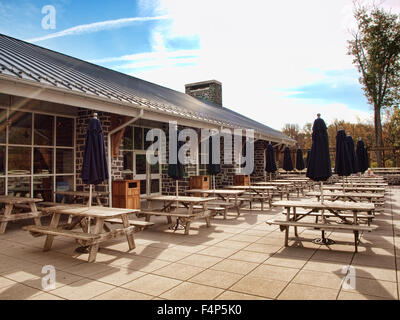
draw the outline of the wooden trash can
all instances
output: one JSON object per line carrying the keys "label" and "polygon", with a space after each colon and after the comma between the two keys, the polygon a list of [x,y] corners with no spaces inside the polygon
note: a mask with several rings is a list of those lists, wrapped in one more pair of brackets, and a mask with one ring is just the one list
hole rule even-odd
{"label": "wooden trash can", "polygon": [[112,187],[112,206],[116,208],[136,209],[140,209],[140,180],[114,180]]}
{"label": "wooden trash can", "polygon": [[[199,189],[206,190],[210,189],[210,177],[207,175],[202,175],[200,176],[191,176],[190,179],[190,189]],[[195,196],[201,196],[201,194],[192,194]]]}
{"label": "wooden trash can", "polygon": [[250,182],[250,176],[248,175],[235,175],[234,180],[234,185],[239,186],[249,186]]}

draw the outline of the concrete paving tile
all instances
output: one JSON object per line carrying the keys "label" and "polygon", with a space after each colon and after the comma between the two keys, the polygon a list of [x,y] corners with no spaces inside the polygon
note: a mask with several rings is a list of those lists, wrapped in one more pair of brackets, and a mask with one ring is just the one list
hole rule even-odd
{"label": "concrete paving tile", "polygon": [[152,272],[154,274],[180,280],[186,280],[196,275],[205,270],[206,269],[194,266],[192,266],[187,264],[177,263],[171,263],[171,264]]}
{"label": "concrete paving tile", "polygon": [[223,289],[227,289],[244,276],[237,274],[223,271],[208,269],[198,274],[190,279],[190,282],[192,282],[204,285],[221,288]]}
{"label": "concrete paving tile", "polygon": [[219,296],[214,300],[271,300],[269,299],[264,297],[260,297],[232,291],[225,291]]}
{"label": "concrete paving tile", "polygon": [[24,300],[28,299],[33,298],[38,295],[43,293],[43,291],[36,289],[33,288],[23,284],[18,283],[14,283],[14,284],[1,288],[0,289],[0,300]]}
{"label": "concrete paving tile", "polygon": [[283,292],[279,295],[278,300],[335,300],[339,290],[332,289],[319,287],[315,287],[307,285],[292,283],[287,286]]}
{"label": "concrete paving tile", "polygon": [[248,262],[261,263],[263,262],[270,257],[270,254],[261,253],[257,252],[248,251],[244,250],[241,250],[230,256],[230,259],[246,261]]}
{"label": "concrete paving tile", "polygon": [[248,274],[250,276],[259,277],[272,280],[277,280],[289,282],[293,279],[298,271],[297,269],[292,268],[288,268],[280,266],[277,266],[262,264]]}
{"label": "concrete paving tile", "polygon": [[201,285],[194,283],[184,282],[176,287],[162,294],[160,297],[165,299],[172,300],[212,300],[224,291],[223,289]]}
{"label": "concrete paving tile", "polygon": [[307,259],[303,258],[296,258],[288,256],[284,256],[283,255],[279,256],[272,256],[263,263],[263,264],[279,266],[291,268],[299,269],[303,267],[307,262]]}
{"label": "concrete paving tile", "polygon": [[389,300],[384,298],[373,296],[371,296],[363,294],[341,291],[338,297],[338,300]]}
{"label": "concrete paving tile", "polygon": [[150,300],[155,297],[153,297],[149,295],[122,288],[116,288],[109,291],[95,297],[90,300]]}
{"label": "concrete paving tile", "polygon": [[273,299],[276,298],[288,283],[283,281],[271,280],[259,277],[246,276],[230,288],[231,291],[237,291],[242,293],[264,297]]}
{"label": "concrete paving tile", "polygon": [[254,269],[260,264],[252,262],[244,261],[230,259],[226,259],[210,267],[212,268],[210,269],[223,271],[245,275],[247,274],[252,270]]}
{"label": "concrete paving tile", "polygon": [[147,274],[143,272],[127,268],[116,268],[113,270],[109,270],[98,273],[91,275],[87,275],[88,278],[101,282],[117,286],[120,286],[131,281],[141,277]]}
{"label": "concrete paving tile", "polygon": [[211,246],[207,248],[198,252],[199,254],[212,256],[217,257],[226,258],[232,255],[238,251],[240,249],[227,248],[223,247]]}
{"label": "concrete paving tile", "polygon": [[50,293],[69,300],[87,300],[95,296],[115,288],[115,286],[96,281],[89,279],[83,279],[78,281],[50,291],[48,292]]}
{"label": "concrete paving tile", "polygon": [[391,299],[398,299],[397,284],[394,282],[385,281],[381,280],[376,280],[356,277],[355,285],[355,289],[350,289],[342,288],[342,291],[346,291],[354,293],[364,294],[374,296]]}
{"label": "concrete paving tile", "polygon": [[182,283],[183,282],[178,280],[151,274],[149,274],[142,277],[125,284],[121,287],[143,293],[148,295],[157,296],[161,295],[164,292]]}
{"label": "concrete paving tile", "polygon": [[329,273],[317,271],[301,270],[292,281],[292,283],[296,283],[301,284],[318,287],[333,289],[340,289],[343,279],[346,275],[339,274]]}
{"label": "concrete paving tile", "polygon": [[223,260],[222,258],[199,254],[194,254],[192,255],[187,257],[179,261],[179,263],[186,264],[203,268],[208,268]]}

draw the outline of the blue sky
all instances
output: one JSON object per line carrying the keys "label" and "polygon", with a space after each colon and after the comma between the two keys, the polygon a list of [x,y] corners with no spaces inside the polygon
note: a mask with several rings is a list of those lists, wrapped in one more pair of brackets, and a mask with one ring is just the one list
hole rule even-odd
{"label": "blue sky", "polygon": [[[281,129],[285,123],[297,123],[301,126],[314,120],[316,113],[320,112],[325,120],[343,119],[349,121],[372,120],[372,114],[358,82],[358,73],[347,54],[346,42],[350,37],[349,30],[353,25],[351,0],[305,0],[300,2],[295,0],[278,1],[260,0],[236,1],[222,0],[216,1],[204,0],[200,3],[193,0],[121,0],[117,1],[101,0],[0,0],[0,32],[51,49],[184,92],[184,83],[215,79],[223,82],[223,101],[226,106],[277,129]],[[42,7],[50,4],[56,9],[56,30],[46,30],[42,28]],[[386,0],[383,5],[395,12],[400,12],[399,0]]]}

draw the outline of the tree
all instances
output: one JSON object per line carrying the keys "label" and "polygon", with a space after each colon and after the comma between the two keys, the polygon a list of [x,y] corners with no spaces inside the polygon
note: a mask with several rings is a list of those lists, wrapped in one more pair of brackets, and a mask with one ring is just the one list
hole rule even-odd
{"label": "tree", "polygon": [[[359,79],[369,103],[374,107],[375,146],[379,147],[383,147],[383,141],[381,117],[382,108],[389,108],[399,103],[400,99],[400,20],[398,15],[386,11],[374,5],[371,9],[356,4],[354,15],[357,22],[357,30],[352,32],[353,39],[348,41],[349,47],[349,54],[354,56],[353,62],[357,67],[361,75]],[[377,158],[378,166],[384,166],[382,154],[377,151]]]}

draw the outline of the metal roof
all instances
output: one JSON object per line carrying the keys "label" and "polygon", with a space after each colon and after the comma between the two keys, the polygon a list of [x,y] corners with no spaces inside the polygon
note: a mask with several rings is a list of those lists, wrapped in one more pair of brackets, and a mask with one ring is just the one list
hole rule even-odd
{"label": "metal roof", "polygon": [[115,103],[131,103],[135,109],[139,105],[146,110],[166,113],[191,119],[195,121],[210,123],[217,126],[253,129],[271,141],[293,144],[295,141],[278,131],[224,107],[218,106],[210,102],[197,99],[189,95],[112,70],[44,48],[13,38],[0,34],[0,74],[17,81],[18,79],[39,84],[45,87],[52,87],[76,93],[100,97]]}

